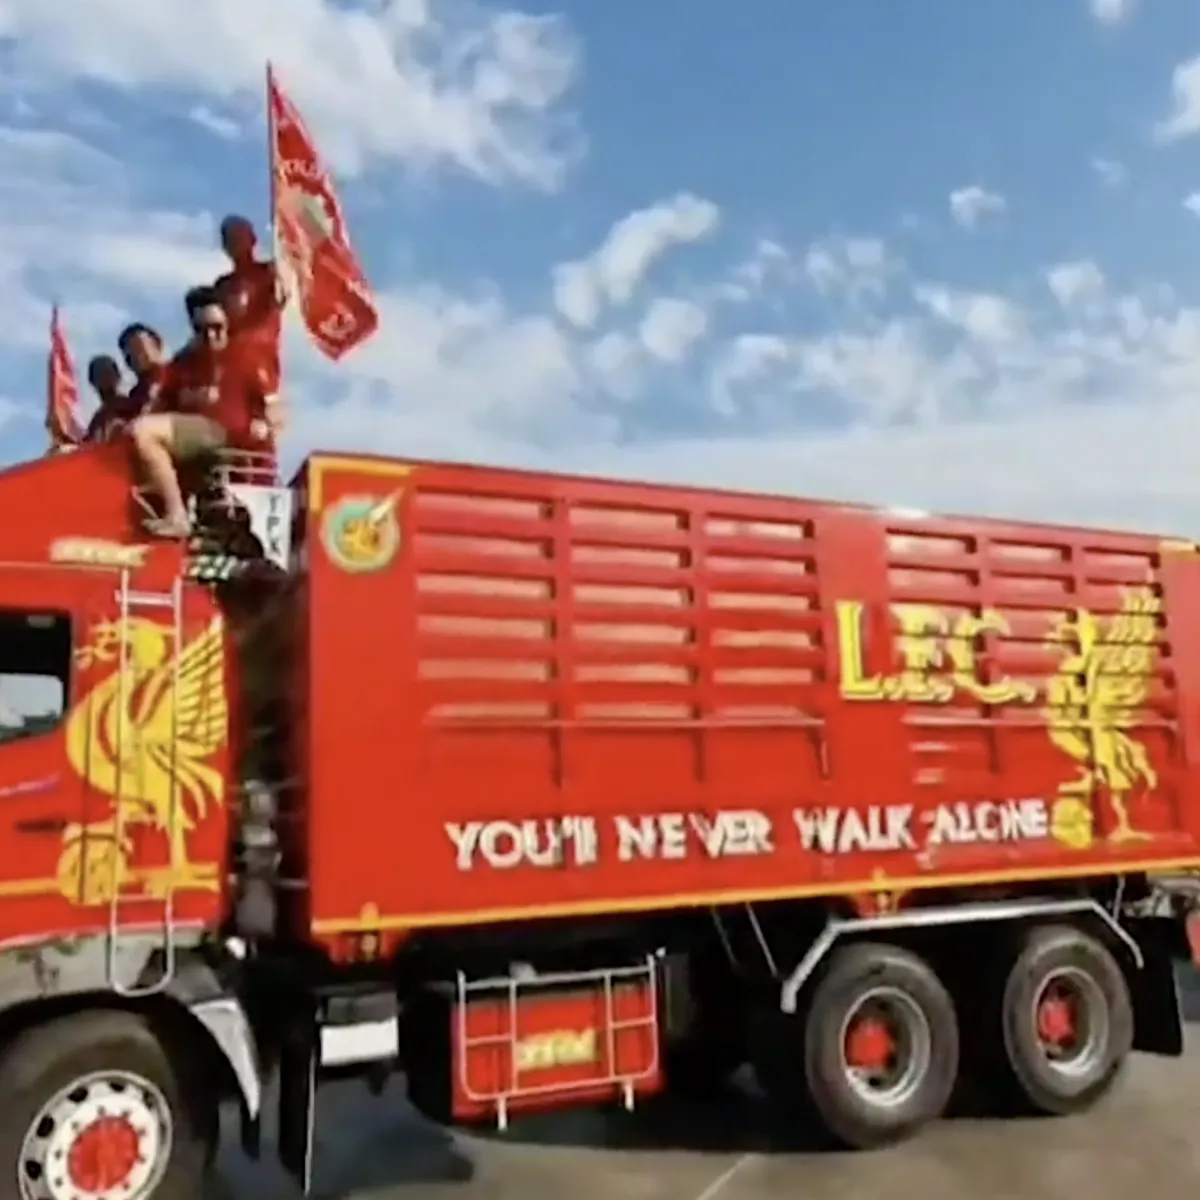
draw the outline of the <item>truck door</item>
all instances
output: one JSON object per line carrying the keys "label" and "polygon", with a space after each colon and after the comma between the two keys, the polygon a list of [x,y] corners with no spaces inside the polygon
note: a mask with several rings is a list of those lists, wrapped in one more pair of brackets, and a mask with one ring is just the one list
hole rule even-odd
{"label": "truck door", "polygon": [[0,940],[19,934],[34,916],[27,906],[64,895],[59,866],[65,830],[83,818],[84,786],[79,774],[72,769],[66,753],[66,724],[71,707],[74,648],[85,635],[89,604],[97,602],[104,585],[112,586],[104,578],[51,568],[0,566],[0,902]]}

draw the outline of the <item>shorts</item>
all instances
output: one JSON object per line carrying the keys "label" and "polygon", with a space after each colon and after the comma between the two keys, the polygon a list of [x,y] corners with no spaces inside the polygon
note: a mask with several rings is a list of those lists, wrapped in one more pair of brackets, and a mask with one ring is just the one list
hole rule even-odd
{"label": "shorts", "polygon": [[179,461],[191,461],[214,453],[225,447],[227,436],[221,425],[206,416],[188,413],[171,415],[171,448],[173,457]]}

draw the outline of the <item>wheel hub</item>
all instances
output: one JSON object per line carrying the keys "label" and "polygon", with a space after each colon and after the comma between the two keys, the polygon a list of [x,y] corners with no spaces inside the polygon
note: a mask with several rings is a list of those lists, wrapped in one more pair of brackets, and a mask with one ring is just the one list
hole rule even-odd
{"label": "wheel hub", "polygon": [[160,1090],[143,1078],[111,1072],[87,1076],[61,1090],[43,1106],[30,1126],[23,1143],[17,1169],[21,1200],[148,1200],[161,1180],[171,1153],[172,1127],[169,1107]]}
{"label": "wheel hub", "polygon": [[902,989],[880,986],[863,994],[844,1020],[841,1032],[842,1057],[847,1082],[862,1100],[881,1108],[901,1107],[923,1083],[932,1061],[932,1032],[922,1007]]}
{"label": "wheel hub", "polygon": [[1072,999],[1069,995],[1046,991],[1038,1007],[1037,1020],[1039,1037],[1045,1045],[1062,1047],[1070,1044],[1077,1033],[1077,1020],[1073,1005]]}
{"label": "wheel hub", "polygon": [[896,1050],[896,1039],[884,1021],[870,1016],[861,1016],[852,1022],[846,1036],[845,1055],[847,1063],[852,1067],[870,1071],[882,1071],[886,1069]]}
{"label": "wheel hub", "polygon": [[127,1116],[102,1116],[78,1134],[67,1155],[67,1172],[70,1183],[82,1192],[93,1194],[102,1194],[116,1188],[127,1180],[140,1160],[140,1137]]}
{"label": "wheel hub", "polygon": [[1091,1075],[1103,1061],[1109,1040],[1108,1007],[1100,987],[1090,974],[1073,967],[1054,971],[1044,979],[1034,998],[1032,1016],[1037,1039],[1047,1063],[1061,1074],[1079,1077]]}

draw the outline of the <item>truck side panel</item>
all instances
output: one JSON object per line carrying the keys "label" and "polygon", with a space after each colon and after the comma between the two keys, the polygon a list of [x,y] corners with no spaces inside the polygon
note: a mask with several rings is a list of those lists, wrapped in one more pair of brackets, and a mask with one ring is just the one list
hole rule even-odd
{"label": "truck side panel", "polygon": [[[1037,526],[902,517],[844,506],[449,466],[316,459],[309,467],[311,626],[311,890],[313,923],[320,932],[462,921],[1067,874],[1199,859],[1194,812],[1195,703],[1200,681],[1190,614],[1198,596],[1190,556],[1167,555],[1156,539]],[[338,542],[355,505],[380,527]]]}

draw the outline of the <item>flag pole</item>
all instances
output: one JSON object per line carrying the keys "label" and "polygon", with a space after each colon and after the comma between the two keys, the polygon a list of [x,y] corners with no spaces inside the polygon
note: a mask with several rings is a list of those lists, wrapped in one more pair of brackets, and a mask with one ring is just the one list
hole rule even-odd
{"label": "flag pole", "polygon": [[274,91],[274,74],[272,65],[268,59],[265,72],[266,89],[269,180],[269,204],[272,251],[273,255],[277,254],[275,218],[277,198],[277,164],[275,159],[277,142],[275,116],[273,99]]}
{"label": "flag pole", "polygon": [[[268,58],[265,71],[268,145],[269,184],[269,222],[271,251],[277,288],[285,289],[282,308],[285,313],[290,297],[287,282],[283,273],[284,267],[276,218],[278,207],[278,168],[277,155],[278,139],[274,98],[276,89],[273,65]],[[279,377],[276,385],[282,393],[283,387],[283,312],[280,313],[279,334],[275,350],[277,358]]]}
{"label": "flag pole", "polygon": [[44,424],[49,443],[48,454],[52,454],[56,447],[54,425],[54,398],[55,364],[59,325],[59,305],[56,297],[52,302],[49,332],[49,345],[46,368],[46,380],[45,415]]}

